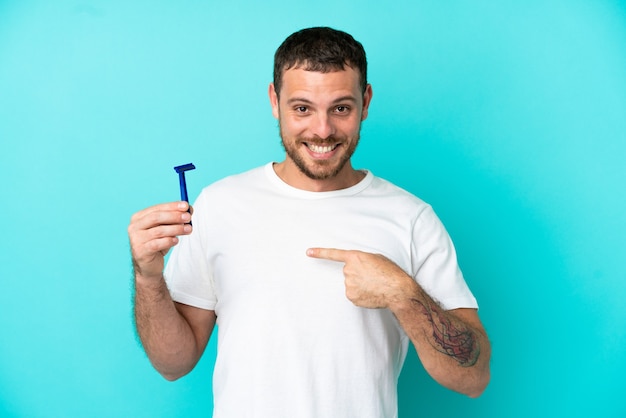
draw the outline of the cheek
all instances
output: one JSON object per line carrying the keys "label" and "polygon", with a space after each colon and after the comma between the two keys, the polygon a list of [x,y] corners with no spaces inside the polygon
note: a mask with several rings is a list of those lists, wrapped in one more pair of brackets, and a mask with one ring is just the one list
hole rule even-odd
{"label": "cheek", "polygon": [[282,130],[285,134],[292,135],[297,135],[307,130],[307,125],[305,121],[294,119],[287,118],[283,118],[280,123]]}
{"label": "cheek", "polygon": [[336,129],[344,134],[348,136],[353,136],[359,132],[361,123],[360,116],[356,116],[350,119],[341,121],[341,122],[336,124]]}

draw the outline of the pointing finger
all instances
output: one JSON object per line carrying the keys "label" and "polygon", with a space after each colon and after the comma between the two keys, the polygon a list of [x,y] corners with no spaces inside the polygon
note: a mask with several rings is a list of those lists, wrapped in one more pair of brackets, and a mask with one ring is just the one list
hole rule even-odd
{"label": "pointing finger", "polygon": [[349,251],[345,250],[330,248],[309,248],[306,253],[309,257],[322,259],[326,259],[339,262],[346,262]]}

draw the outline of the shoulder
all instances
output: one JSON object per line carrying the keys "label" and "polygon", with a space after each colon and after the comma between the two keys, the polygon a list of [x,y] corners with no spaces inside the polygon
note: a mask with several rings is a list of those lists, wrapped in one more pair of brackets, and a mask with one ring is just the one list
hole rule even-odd
{"label": "shoulder", "polygon": [[418,214],[428,210],[432,210],[429,204],[411,192],[383,178],[374,175],[372,181],[367,193],[374,197],[386,199],[391,204],[405,208],[414,214]]}

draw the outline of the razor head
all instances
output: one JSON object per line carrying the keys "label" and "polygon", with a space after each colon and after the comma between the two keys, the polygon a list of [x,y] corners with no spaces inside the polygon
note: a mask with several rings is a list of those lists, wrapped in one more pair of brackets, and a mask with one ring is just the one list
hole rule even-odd
{"label": "razor head", "polygon": [[192,170],[196,168],[193,163],[191,163],[183,165],[174,167],[175,171],[180,174],[180,173],[184,173],[186,171]]}

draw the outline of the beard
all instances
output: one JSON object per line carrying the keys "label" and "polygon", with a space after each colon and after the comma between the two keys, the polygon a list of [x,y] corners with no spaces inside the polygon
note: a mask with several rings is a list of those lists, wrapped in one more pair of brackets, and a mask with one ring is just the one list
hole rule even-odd
{"label": "beard", "polygon": [[[360,126],[355,138],[350,141],[346,141],[335,136],[331,136],[324,139],[317,137],[306,138],[304,137],[296,137],[286,142],[281,126],[280,131],[281,143],[287,155],[295,164],[302,173],[311,179],[316,180],[325,180],[335,178],[350,160],[356,149],[360,138]],[[342,143],[338,147],[344,147],[348,146],[339,157],[339,159],[334,158],[327,160],[320,160],[312,161],[306,158],[302,149],[304,143],[320,145],[329,145],[338,143]]]}

